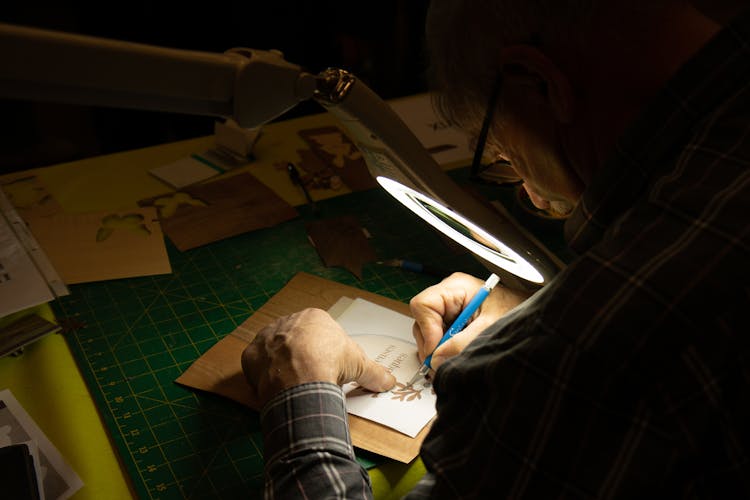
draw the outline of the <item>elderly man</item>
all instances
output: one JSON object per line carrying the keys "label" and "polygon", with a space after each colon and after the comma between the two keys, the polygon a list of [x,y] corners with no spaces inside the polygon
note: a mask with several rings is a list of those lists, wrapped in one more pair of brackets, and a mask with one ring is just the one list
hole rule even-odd
{"label": "elderly man", "polygon": [[[427,39],[439,112],[475,137],[488,111],[492,113],[486,150],[511,162],[537,207],[571,206],[566,226],[566,240],[579,257],[531,298],[497,287],[466,331],[437,350],[434,360],[438,416],[421,450],[427,473],[409,497],[481,498],[750,497],[750,326],[745,314],[750,291],[750,14],[739,15],[723,28],[687,3],[669,0],[639,1],[433,0],[428,16]],[[307,309],[265,328],[243,354],[243,365],[252,390],[265,405],[262,418],[266,441],[267,493],[276,498],[366,497],[371,494],[367,475],[353,459],[340,384],[353,380],[373,390],[386,390],[394,383],[389,373],[364,356],[325,312]],[[448,325],[480,285],[481,280],[458,273],[417,295],[411,303],[420,355],[430,354]]]}

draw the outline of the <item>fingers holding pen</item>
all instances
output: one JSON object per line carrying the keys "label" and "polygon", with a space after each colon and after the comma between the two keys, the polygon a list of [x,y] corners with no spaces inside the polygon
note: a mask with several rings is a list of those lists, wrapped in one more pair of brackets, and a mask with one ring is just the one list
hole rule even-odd
{"label": "fingers holding pen", "polygon": [[437,370],[446,360],[459,354],[484,330],[484,327],[480,327],[476,325],[469,325],[469,327],[465,328],[460,335],[455,336],[445,342],[434,350],[430,363],[433,370]]}
{"label": "fingers holding pen", "polygon": [[[423,291],[411,300],[410,307],[414,319],[413,332],[421,361],[432,352],[431,367],[436,368],[447,358],[457,355],[486,328],[528,297],[530,293],[511,290],[501,286],[494,286],[497,282],[497,278],[494,274],[493,285],[488,285],[475,277],[461,273],[455,273],[440,283]],[[478,291],[484,287],[491,290],[486,300],[478,302],[479,306],[463,328],[462,333],[446,341],[436,349],[447,328],[473,300]]]}
{"label": "fingers holding pen", "polygon": [[483,281],[464,273],[454,273],[439,283],[424,290],[411,299],[410,304],[411,313],[414,318],[413,335],[417,344],[420,361],[434,351],[448,326],[461,312],[471,298],[482,285]]}

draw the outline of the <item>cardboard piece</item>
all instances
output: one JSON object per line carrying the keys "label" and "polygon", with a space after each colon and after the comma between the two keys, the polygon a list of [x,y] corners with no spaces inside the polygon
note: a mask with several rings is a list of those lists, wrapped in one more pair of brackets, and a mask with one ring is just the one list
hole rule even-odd
{"label": "cardboard piece", "polygon": [[165,194],[139,201],[139,206],[153,206],[158,208],[163,231],[180,251],[184,251],[250,231],[270,227],[296,217],[299,213],[272,190],[249,173],[242,173],[203,184],[190,185],[179,191]]}
{"label": "cardboard piece", "polygon": [[[222,395],[251,408],[258,409],[251,397],[242,371],[240,358],[242,352],[258,331],[276,319],[308,307],[315,307],[328,310],[341,297],[361,298],[403,314],[409,314],[408,305],[401,302],[359,289],[300,272],[284,287],[257,311],[232,332],[196,360],[175,382],[185,386]],[[413,438],[382,425],[353,415],[349,415],[350,432],[354,446],[406,463],[410,462],[418,455],[421,444],[432,424],[426,426]]]}
{"label": "cardboard piece", "polygon": [[356,218],[352,216],[344,216],[335,218],[312,221],[305,226],[309,238],[327,267],[342,266],[361,280],[363,264],[376,261],[376,254],[369,241],[365,236],[363,229]]}
{"label": "cardboard piece", "polygon": [[171,268],[160,226],[154,208],[137,208],[133,210],[74,214],[61,213],[42,217],[26,215],[25,218],[34,236],[65,283],[70,284],[151,275],[171,273]]}

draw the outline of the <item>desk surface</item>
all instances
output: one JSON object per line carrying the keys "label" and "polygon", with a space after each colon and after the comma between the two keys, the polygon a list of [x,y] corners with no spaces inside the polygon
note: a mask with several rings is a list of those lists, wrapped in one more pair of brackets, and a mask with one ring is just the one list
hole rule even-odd
{"label": "desk surface", "polygon": [[[54,306],[59,313],[77,315],[87,309],[91,315],[82,319],[92,324],[101,321],[103,311],[114,312],[113,303],[126,303],[126,298],[161,290],[195,271],[195,262],[219,264],[229,253],[233,255],[231,266],[240,265],[249,281],[254,276],[255,289],[234,288],[230,293],[243,295],[237,308],[224,307],[216,321],[204,318],[212,334],[187,344],[161,342],[158,347],[172,357],[168,371],[148,364],[161,352],[147,352],[135,338],[139,348],[131,359],[122,359],[123,351],[108,343],[116,321],[128,321],[145,311],[125,311],[105,328],[89,328],[67,334],[69,343],[60,335],[50,335],[29,346],[21,356],[0,359],[0,386],[11,390],[86,483],[74,498],[129,498],[136,493],[145,498],[184,498],[176,483],[198,485],[201,479],[177,471],[164,456],[163,441],[151,433],[151,441],[128,440],[123,433],[133,428],[122,424],[128,404],[150,400],[170,409],[175,420],[185,419],[200,405],[199,420],[213,413],[232,419],[241,414],[249,420],[242,432],[257,433],[257,424],[247,412],[174,386],[170,381],[196,357],[248,315],[284,284],[296,271],[303,270],[404,300],[433,282],[433,278],[369,266],[361,283],[341,269],[326,269],[304,238],[304,219],[311,216],[302,210],[302,218],[279,227],[237,237],[208,248],[181,253],[169,248],[177,276],[139,278],[72,287],[73,295]],[[33,170],[66,211],[79,212],[133,208],[136,200],[165,192],[165,185],[148,174],[149,169],[213,147],[213,137],[206,137]],[[392,204],[393,212],[377,210],[388,195],[376,191],[342,197],[340,192],[316,192],[316,199],[329,199],[323,210],[339,214],[342,210],[358,215],[371,232],[381,236],[376,245],[379,257],[430,257],[441,242],[414,218],[414,226],[405,221],[411,215]],[[254,150],[258,160],[240,170],[251,172],[293,205],[305,204],[304,195],[291,184],[284,169],[274,168],[275,164],[298,160],[296,151],[307,147],[296,131],[334,123],[329,115],[317,115],[266,126]],[[158,394],[112,394],[105,390],[112,365],[138,367],[153,386],[134,390],[156,390]],[[423,470],[418,463],[409,477],[398,464],[387,464],[372,472],[378,498],[402,493]],[[452,268],[471,272],[480,269],[475,260],[443,250]],[[281,255],[276,244],[286,244],[294,239],[295,256]],[[180,430],[164,425],[161,430],[180,433],[174,440],[196,433],[184,425]],[[240,460],[231,460],[230,439],[221,443],[238,473]],[[152,456],[155,449],[162,454],[149,464],[134,455]],[[170,478],[172,482],[150,480],[147,473]],[[198,290],[181,298],[194,305]],[[212,483],[221,482],[222,471],[213,470]],[[161,423],[170,413],[151,413]],[[257,445],[257,435],[242,446]],[[259,486],[261,478],[255,477],[248,484]],[[239,243],[245,250],[239,253],[231,248]],[[145,416],[148,410],[139,403],[138,408]],[[208,423],[215,429],[221,418]],[[288,262],[279,269],[279,257]],[[238,457],[257,460],[257,455]],[[112,294],[122,294],[113,302]],[[221,497],[215,487],[210,492]],[[404,231],[415,238],[404,238]],[[421,248],[412,244],[420,239]],[[402,252],[389,255],[382,252]]]}

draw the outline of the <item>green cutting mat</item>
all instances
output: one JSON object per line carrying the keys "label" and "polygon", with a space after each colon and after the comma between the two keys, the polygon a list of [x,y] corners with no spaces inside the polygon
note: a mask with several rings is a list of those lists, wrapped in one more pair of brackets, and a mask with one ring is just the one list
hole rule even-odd
{"label": "green cutting mat", "polygon": [[[437,278],[367,263],[362,282],[343,269],[325,267],[307,239],[304,226],[313,217],[305,206],[301,217],[270,229],[257,231],[182,253],[168,245],[173,272],[169,275],[118,280],[71,286],[71,295],[52,303],[58,319],[74,327],[65,336],[140,499],[256,498],[262,497],[262,444],[257,413],[217,396],[192,391],[172,382],[197,358],[246,319],[291,279],[300,270],[406,302]],[[434,232],[380,189],[335,198],[319,203],[322,218],[351,214],[373,235],[371,241],[379,259],[409,258],[449,270],[459,270],[481,275],[486,272],[470,255],[454,253]]]}

